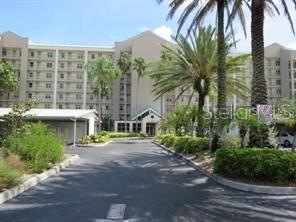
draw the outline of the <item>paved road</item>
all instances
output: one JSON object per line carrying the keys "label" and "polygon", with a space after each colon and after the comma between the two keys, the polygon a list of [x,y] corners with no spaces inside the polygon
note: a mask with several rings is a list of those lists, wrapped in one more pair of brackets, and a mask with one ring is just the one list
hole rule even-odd
{"label": "paved road", "polygon": [[[162,221],[166,222],[175,221],[249,221],[296,221],[296,197],[264,196],[237,191],[217,184],[193,169],[177,158],[168,154],[148,141],[132,140],[127,141],[119,140],[105,147],[97,148],[83,148],[69,149],[68,152],[79,154],[81,158],[78,162],[60,173],[60,174],[45,181],[14,199],[0,206],[0,221],[51,222],[67,221],[71,222],[80,221],[86,222],[123,221]],[[111,219],[116,213],[124,217],[124,220],[106,220],[107,216]]]}

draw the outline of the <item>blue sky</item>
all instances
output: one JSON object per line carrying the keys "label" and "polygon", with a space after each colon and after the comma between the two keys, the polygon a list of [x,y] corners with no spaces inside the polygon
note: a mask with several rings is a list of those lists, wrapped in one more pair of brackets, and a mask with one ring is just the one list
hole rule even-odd
{"label": "blue sky", "polygon": [[[168,11],[168,4],[158,5],[155,0],[0,0],[1,9],[0,18],[0,32],[10,30],[22,36],[29,37],[33,42],[40,43],[67,44],[100,45],[113,45],[114,41],[118,41],[123,40],[148,29],[157,32],[158,34],[168,38],[171,33],[175,33],[177,17],[171,21],[166,21],[166,15]],[[278,18],[267,18],[265,29],[265,43],[267,45],[273,42],[278,42],[287,47],[291,47],[296,48],[296,40],[289,28],[288,24],[282,16]],[[245,39],[239,27],[236,27],[237,39],[241,40],[238,45],[237,51],[248,51],[250,48],[250,38]],[[249,15],[247,15],[247,23],[249,26],[250,20]],[[212,23],[214,18],[208,18],[207,21]],[[293,18],[296,22],[296,13],[293,13]]]}

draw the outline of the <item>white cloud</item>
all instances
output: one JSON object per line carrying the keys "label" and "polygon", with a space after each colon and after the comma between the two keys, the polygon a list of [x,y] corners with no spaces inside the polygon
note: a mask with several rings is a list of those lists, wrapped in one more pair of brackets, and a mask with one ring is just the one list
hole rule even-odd
{"label": "white cloud", "polygon": [[149,28],[145,26],[143,26],[139,28],[138,31],[140,32],[144,32],[148,30],[149,30]]}
{"label": "white cloud", "polygon": [[169,41],[172,41],[172,37],[171,37],[173,33],[172,29],[170,27],[163,25],[161,26],[160,26],[154,29],[153,32],[163,38]]}

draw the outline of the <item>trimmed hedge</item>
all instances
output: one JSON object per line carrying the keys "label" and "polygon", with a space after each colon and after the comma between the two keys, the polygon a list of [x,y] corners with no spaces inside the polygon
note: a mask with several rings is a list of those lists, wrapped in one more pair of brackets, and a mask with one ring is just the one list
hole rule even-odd
{"label": "trimmed hedge", "polygon": [[109,136],[107,135],[89,135],[82,137],[78,142],[81,144],[99,143],[105,143],[109,140]]}
{"label": "trimmed hedge", "polygon": [[148,136],[144,133],[140,132],[141,133],[131,132],[133,133],[127,132],[105,132],[107,131],[101,133],[103,134],[100,135],[107,135],[111,138],[121,138],[136,137],[145,137]]}
{"label": "trimmed hedge", "polygon": [[8,136],[4,144],[4,150],[6,154],[17,154],[25,164],[26,166],[31,172],[38,173],[48,168],[50,164],[54,164],[61,161],[64,157],[64,148],[63,143],[45,124],[41,123],[35,123],[33,124],[27,125],[23,128],[21,132],[15,132]]}
{"label": "trimmed hedge", "polygon": [[190,154],[194,154],[202,152],[209,150],[209,144],[210,142],[208,138],[197,137],[183,136],[180,137],[178,136],[167,134],[169,135],[159,135],[156,137],[156,141],[167,147],[172,148],[178,152]]}
{"label": "trimmed hedge", "polygon": [[266,183],[271,183],[279,185],[296,185],[296,153],[289,153],[284,151],[273,149],[245,148],[240,149],[218,149],[215,155],[214,166],[214,172],[227,177]]}

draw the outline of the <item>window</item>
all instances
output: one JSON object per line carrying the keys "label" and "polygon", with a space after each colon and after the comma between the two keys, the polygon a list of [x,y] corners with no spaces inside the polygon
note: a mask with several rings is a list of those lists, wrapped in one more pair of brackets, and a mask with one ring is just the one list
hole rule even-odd
{"label": "window", "polygon": [[51,95],[49,94],[45,94],[45,99],[51,99]]}
{"label": "window", "polygon": [[53,67],[53,63],[47,63],[46,66],[48,68],[52,68]]}
{"label": "window", "polygon": [[276,92],[279,96],[281,93],[281,89],[277,89]]}
{"label": "window", "polygon": [[48,52],[47,55],[48,58],[53,58],[53,52]]}
{"label": "window", "polygon": [[[118,123],[118,132],[124,132],[125,130],[125,123]],[[127,125],[128,125],[128,124],[127,123]]]}
{"label": "window", "polygon": [[95,59],[95,54],[91,54],[91,59]]}
{"label": "window", "polygon": [[63,109],[63,105],[61,104],[59,104],[58,107],[59,109]]}
{"label": "window", "polygon": [[91,101],[92,99],[93,101],[94,97],[91,93],[90,98]]}
{"label": "window", "polygon": [[64,84],[62,83],[60,83],[59,86],[60,89],[63,89],[64,88]]}
{"label": "window", "polygon": [[288,67],[290,70],[291,66],[291,61],[288,61]]}
{"label": "window", "polygon": [[280,70],[276,70],[276,75],[279,76],[280,76]]}
{"label": "window", "polygon": [[79,59],[83,59],[83,54],[81,53],[79,53],[77,57]]}
{"label": "window", "polygon": [[276,80],[276,85],[281,85],[281,80]]}
{"label": "window", "polygon": [[123,111],[124,110],[124,106],[122,105],[120,105],[120,111]]}
{"label": "window", "polygon": [[65,64],[63,63],[61,63],[60,66],[61,68],[65,68]]}
{"label": "window", "polygon": [[2,56],[5,57],[7,56],[7,51],[5,50],[2,51]]}
{"label": "window", "polygon": [[60,73],[60,79],[64,79],[64,73]]}
{"label": "window", "polygon": [[32,57],[36,56],[35,55],[33,51],[30,53],[31,58]]}
{"label": "window", "polygon": [[76,100],[81,100],[82,97],[81,94],[76,94]]}
{"label": "window", "polygon": [[105,110],[109,110],[109,106],[107,104],[105,107]]}
{"label": "window", "polygon": [[61,58],[65,58],[65,53],[63,51],[61,54]]}
{"label": "window", "polygon": [[32,93],[28,93],[28,98],[31,99],[32,97]]}
{"label": "window", "polygon": [[82,79],[82,74],[81,73],[77,73],[77,77],[76,75],[77,79]]}
{"label": "window", "polygon": [[280,59],[277,59],[275,63],[277,65],[275,66],[280,66]]}
{"label": "window", "polygon": [[44,108],[49,109],[50,109],[50,104],[46,104],[45,103]]}
{"label": "window", "polygon": [[90,104],[89,109],[94,109],[92,104],[91,106]]}
{"label": "window", "polygon": [[77,109],[81,109],[81,105],[80,104],[76,104],[75,107]]}
{"label": "window", "polygon": [[59,94],[59,99],[63,99],[63,94]]}
{"label": "window", "polygon": [[30,79],[31,78],[33,78],[33,73],[31,71],[29,74]]}
{"label": "window", "polygon": [[46,77],[47,79],[51,79],[52,77],[52,73],[46,73]]}
{"label": "window", "polygon": [[83,67],[83,65],[81,64],[77,64],[77,69],[82,69]]}
{"label": "window", "polygon": [[51,83],[46,83],[46,88],[49,89],[51,88]]}
{"label": "window", "polygon": [[82,89],[82,84],[76,84],[76,89]]}
{"label": "window", "polygon": [[30,62],[30,67],[34,67],[34,63],[32,62]]}
{"label": "window", "polygon": [[29,88],[33,88],[33,83],[31,81],[29,84]]}

